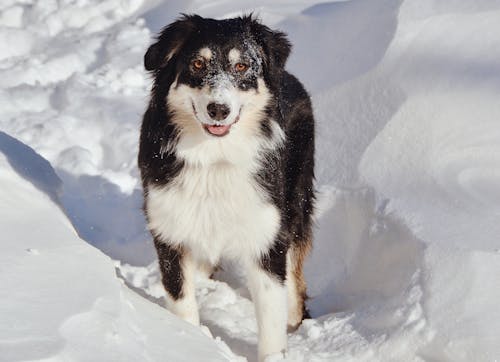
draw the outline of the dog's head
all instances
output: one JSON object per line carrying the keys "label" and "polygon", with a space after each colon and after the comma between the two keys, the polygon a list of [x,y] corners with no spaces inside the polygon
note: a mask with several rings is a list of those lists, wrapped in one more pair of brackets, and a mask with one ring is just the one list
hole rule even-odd
{"label": "dog's head", "polygon": [[144,57],[145,68],[155,74],[155,92],[161,101],[165,101],[173,120],[183,131],[190,130],[203,133],[207,137],[219,137],[226,136],[237,122],[246,123],[261,118],[270,103],[274,84],[276,84],[290,52],[290,44],[283,33],[271,30],[250,16],[224,20],[217,20],[185,15],[180,19],[166,27],[160,34],[156,43],[151,45]]}

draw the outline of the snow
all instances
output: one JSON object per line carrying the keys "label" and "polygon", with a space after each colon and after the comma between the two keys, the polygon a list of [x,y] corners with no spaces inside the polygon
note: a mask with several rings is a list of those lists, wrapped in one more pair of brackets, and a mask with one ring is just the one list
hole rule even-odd
{"label": "snow", "polygon": [[286,31],[295,47],[287,66],[311,91],[317,123],[317,186],[319,193],[314,249],[305,266],[310,298],[308,305],[314,318],[289,335],[288,361],[500,361],[500,290],[498,282],[500,271],[500,109],[498,95],[500,88],[500,0],[466,1],[411,0],[291,1],[214,1],[104,0],[55,1],[5,0],[0,5],[0,228],[1,232],[0,275],[0,360],[88,361],[241,360],[255,361],[257,334],[253,306],[238,266],[225,264],[215,280],[198,279],[197,296],[204,330],[187,325],[161,307],[163,294],[150,237],[145,228],[136,159],[140,120],[147,101],[151,79],[142,68],[142,57],[156,31],[183,12],[221,18],[254,11],[269,25]]}
{"label": "snow", "polygon": [[157,305],[139,296],[126,287],[116,276],[114,265],[111,259],[79,238],[57,201],[61,182],[48,162],[30,148],[4,133],[0,133],[1,200],[0,225],[2,232],[2,252],[0,256],[1,312],[0,337],[1,361],[49,360],[54,361],[121,361],[142,360],[159,361],[168,356],[174,360],[181,360],[187,355],[197,355],[212,361],[231,360],[235,358],[223,343],[209,339],[197,328],[176,318]]}

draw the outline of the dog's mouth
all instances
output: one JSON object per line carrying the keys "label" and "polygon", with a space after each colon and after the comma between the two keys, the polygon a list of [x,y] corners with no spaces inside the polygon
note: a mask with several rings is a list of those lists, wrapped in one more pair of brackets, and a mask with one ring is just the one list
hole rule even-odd
{"label": "dog's mouth", "polygon": [[232,126],[239,121],[239,115],[238,115],[233,123],[229,124],[230,125],[222,124],[202,124],[205,131],[211,135],[215,136],[220,137],[227,135],[229,133]]}
{"label": "dog's mouth", "polygon": [[[201,122],[203,129],[210,135],[218,137],[222,137],[227,135],[230,131],[231,127],[238,122],[240,118],[241,108],[240,109],[236,118],[231,124],[223,124],[217,123],[213,124],[209,124]],[[193,110],[195,114],[198,119],[199,120],[194,103],[192,103]]]}

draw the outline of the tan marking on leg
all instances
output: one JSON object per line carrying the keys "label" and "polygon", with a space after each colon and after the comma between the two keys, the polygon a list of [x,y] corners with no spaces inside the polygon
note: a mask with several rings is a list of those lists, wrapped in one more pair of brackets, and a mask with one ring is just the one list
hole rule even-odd
{"label": "tan marking on leg", "polygon": [[309,254],[311,247],[311,239],[309,238],[305,241],[292,245],[287,254],[287,276],[288,298],[288,326],[289,330],[295,330],[300,324],[303,318],[303,314],[305,307],[305,302],[307,298],[306,289],[306,283],[303,274],[303,265],[305,257]]}

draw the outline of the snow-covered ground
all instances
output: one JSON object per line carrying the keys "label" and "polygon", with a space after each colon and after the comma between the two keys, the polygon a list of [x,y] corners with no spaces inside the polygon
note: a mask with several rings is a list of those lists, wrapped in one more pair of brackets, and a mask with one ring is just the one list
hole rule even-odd
{"label": "snow-covered ground", "polygon": [[197,293],[203,323],[214,337],[182,322],[160,307],[163,295],[151,241],[145,229],[136,161],[138,132],[151,81],[142,68],[142,57],[155,32],[183,11],[219,18],[254,11],[269,25],[286,31],[295,47],[288,66],[310,89],[317,120],[317,186],[319,193],[315,247],[306,267],[312,317],[289,337],[289,361],[500,361],[500,121],[500,0],[359,0],[326,2],[302,0],[256,1],[63,0],[59,1],[3,0],[0,4],[0,328],[0,361],[137,361],[256,360],[256,327],[250,298],[236,267],[228,264],[215,281],[200,279]]}
{"label": "snow-covered ground", "polygon": [[60,207],[59,196],[61,182],[48,162],[27,146],[2,132],[0,136],[0,185],[0,197],[2,204],[0,211],[0,226],[2,233],[2,252],[0,256],[0,316],[0,361],[163,361],[166,355],[171,360],[183,360],[186,355],[197,355],[208,361],[230,361],[235,358],[222,341],[208,339],[200,329],[183,322],[153,303],[137,295],[117,279],[113,262],[98,250],[81,240]]}

